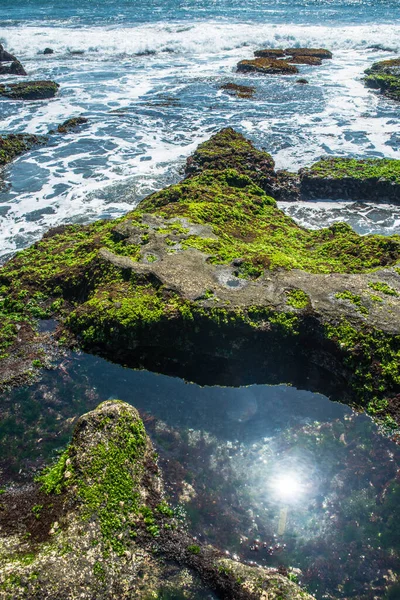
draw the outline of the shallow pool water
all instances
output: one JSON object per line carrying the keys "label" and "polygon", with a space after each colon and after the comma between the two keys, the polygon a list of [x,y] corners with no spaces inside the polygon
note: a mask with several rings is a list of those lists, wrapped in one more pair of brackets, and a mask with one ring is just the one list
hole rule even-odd
{"label": "shallow pool water", "polygon": [[202,387],[174,378],[143,371],[129,370],[93,356],[72,353],[66,355],[33,386],[0,396],[0,462],[2,485],[14,480],[28,480],[68,442],[77,417],[108,398],[118,398],[137,406],[158,452],[170,499],[187,519],[189,529],[200,541],[211,543],[234,556],[278,569],[284,574],[289,566],[299,570],[296,576],[317,598],[386,598],[388,588],[396,595],[393,582],[400,567],[400,526],[396,516],[400,499],[400,447],[380,432],[369,418],[323,396],[286,385],[270,386],[257,385],[240,388]]}

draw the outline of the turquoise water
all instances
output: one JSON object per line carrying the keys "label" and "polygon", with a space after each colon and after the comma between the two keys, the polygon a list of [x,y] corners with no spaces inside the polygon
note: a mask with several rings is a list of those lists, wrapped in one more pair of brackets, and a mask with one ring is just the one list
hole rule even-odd
{"label": "turquoise water", "polygon": [[[8,167],[0,196],[0,252],[3,257],[36,240],[51,225],[68,222],[80,222],[119,215],[134,207],[143,196],[180,178],[185,159],[200,142],[222,127],[232,125],[274,155],[278,168],[297,169],[327,154],[399,157],[400,125],[398,106],[364,87],[361,80],[364,69],[377,60],[396,56],[400,46],[400,9],[398,1],[364,1],[276,0],[271,2],[249,1],[136,1],[127,2],[82,0],[66,3],[37,0],[0,1],[0,42],[19,57],[32,79],[53,78],[62,85],[58,97],[50,101],[24,103],[0,99],[0,133],[19,132],[45,133],[67,118],[84,114],[90,121],[78,134],[52,137],[51,145],[27,154]],[[296,77],[252,77],[235,74],[236,62],[252,56],[254,49],[265,47],[320,46],[329,48],[335,57],[318,68],[301,66],[301,74],[311,82],[308,86],[295,85]],[[318,203],[283,207],[305,225],[316,227],[344,218],[362,233],[378,231],[388,235],[398,228],[398,215],[393,207],[362,206],[344,202],[334,206]],[[256,85],[257,94],[252,101],[234,98],[219,89],[227,81]],[[51,56],[41,54],[46,46],[55,49]]]}

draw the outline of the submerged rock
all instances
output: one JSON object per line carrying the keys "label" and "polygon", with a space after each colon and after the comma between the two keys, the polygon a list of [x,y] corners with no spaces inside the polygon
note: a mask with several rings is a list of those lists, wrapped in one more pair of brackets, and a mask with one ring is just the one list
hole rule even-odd
{"label": "submerged rock", "polygon": [[4,166],[20,155],[28,151],[34,146],[46,144],[49,139],[45,136],[40,136],[28,134],[12,134],[5,136],[0,136],[0,167]]}
{"label": "submerged rock", "polygon": [[11,54],[4,50],[3,46],[0,43],[0,62],[12,62],[17,61],[17,58]]}
{"label": "submerged rock", "polygon": [[298,69],[284,60],[276,60],[272,58],[254,58],[256,59],[243,60],[238,63],[237,68],[238,72],[248,73],[277,74],[288,75],[298,73]]}
{"label": "submerged rock", "polygon": [[361,159],[328,157],[320,160],[308,168],[300,169],[300,191],[303,197],[312,199],[317,198],[342,199],[400,203],[400,160],[392,159]]}
{"label": "submerged rock", "polygon": [[249,98],[253,97],[256,91],[255,87],[246,86],[233,83],[222,84],[221,89],[225,90],[232,95],[235,95],[241,98]]}
{"label": "submerged rock", "polygon": [[296,83],[301,84],[308,84],[309,82],[308,80],[304,78],[299,78],[301,79],[296,80]]}
{"label": "submerged rock", "polygon": [[8,66],[0,65],[0,75],[17,75],[26,76],[27,74],[23,66],[18,60],[14,61],[9,65]]}
{"label": "submerged rock", "polygon": [[57,129],[58,133],[68,133],[76,129],[82,125],[87,123],[88,119],[84,117],[75,117],[73,118],[67,119],[65,122],[60,125],[59,125]]}
{"label": "submerged rock", "polygon": [[48,48],[48,47],[44,49],[43,54],[46,55],[50,55],[54,53],[54,50],[50,48]]}
{"label": "submerged rock", "polygon": [[14,99],[30,100],[47,99],[54,97],[59,89],[59,85],[53,81],[29,81],[27,82],[12,84],[4,84],[0,85],[0,96],[5,96]]}
{"label": "submerged rock", "polygon": [[382,94],[393,100],[400,101],[400,58],[376,62],[368,69],[364,73],[368,76],[364,78],[364,80],[366,86],[373,89],[379,89]]}
{"label": "submerged rock", "polygon": [[40,340],[34,318],[59,318],[59,337],[125,365],[144,367],[207,384],[290,383],[360,407],[391,422],[400,392],[400,236],[359,235],[342,222],[320,230],[307,230],[285,215],[261,186],[278,185],[296,187],[296,175],[275,172],[272,158],[231,129],[225,129],[203,144],[188,162],[186,179],[144,199],[137,209],[114,221],[102,221],[86,226],[75,225],[51,231],[38,243],[17,255],[0,269],[0,286],[2,315],[0,376],[3,386],[22,364],[21,371]]}
{"label": "submerged rock", "polygon": [[202,546],[188,534],[165,499],[163,480],[156,461],[156,456],[136,408],[114,399],[103,403],[93,411],[84,415],[78,420],[71,443],[53,466],[48,468],[29,489],[12,489],[2,494],[2,508],[0,515],[0,598],[79,598],[83,600],[113,598],[157,598],[166,594],[171,598],[185,590],[184,598],[195,598],[198,589],[215,591],[221,599],[255,600],[267,597],[273,600],[284,597],[290,600],[313,599],[294,583],[274,570],[248,566],[223,557],[222,553],[210,546]]}

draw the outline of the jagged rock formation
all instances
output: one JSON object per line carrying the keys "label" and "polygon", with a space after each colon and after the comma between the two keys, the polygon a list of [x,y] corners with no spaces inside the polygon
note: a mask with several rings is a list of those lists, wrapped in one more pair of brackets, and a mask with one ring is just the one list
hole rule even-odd
{"label": "jagged rock formation", "polygon": [[30,488],[14,488],[3,493],[0,518],[0,598],[5,600],[71,598],[84,600],[134,597],[144,600],[165,596],[195,599],[199,590],[213,590],[221,599],[254,600],[262,599],[313,600],[310,596],[291,581],[274,570],[248,566],[228,558],[214,548],[200,545],[188,535],[165,500],[162,477],[157,465],[155,453],[137,412],[132,406],[117,400],[103,402],[97,409],[83,416],[78,420],[71,443],[53,466],[48,468]]}
{"label": "jagged rock formation", "polygon": [[35,318],[52,316],[60,320],[59,334],[65,342],[72,337],[79,346],[130,366],[142,366],[209,384],[292,383],[362,407],[388,420],[398,419],[400,325],[400,236],[358,235],[347,224],[339,223],[318,231],[305,230],[284,214],[264,191],[273,179],[273,162],[269,154],[256,150],[252,144],[231,130],[224,130],[199,147],[188,163],[188,178],[143,200],[138,209],[115,221],[100,221],[88,226],[61,227],[50,231],[42,240],[14,257],[0,271],[1,310],[3,315],[0,372],[3,385],[20,374],[40,356],[40,335],[35,330]]}

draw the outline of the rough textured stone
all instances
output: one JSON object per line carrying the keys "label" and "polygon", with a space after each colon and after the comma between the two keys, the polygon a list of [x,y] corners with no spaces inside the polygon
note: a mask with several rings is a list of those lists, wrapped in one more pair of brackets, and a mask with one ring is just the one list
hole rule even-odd
{"label": "rough textured stone", "polygon": [[0,85],[0,96],[5,96],[13,99],[32,100],[46,99],[54,97],[59,89],[59,85],[52,81],[29,81],[27,82],[12,84],[4,84]]}
{"label": "rough textured stone", "polygon": [[290,75],[298,73],[298,69],[294,65],[290,64],[284,60],[276,60],[272,58],[254,58],[256,59],[243,60],[238,63],[237,68],[237,72],[249,73],[272,74]]}

